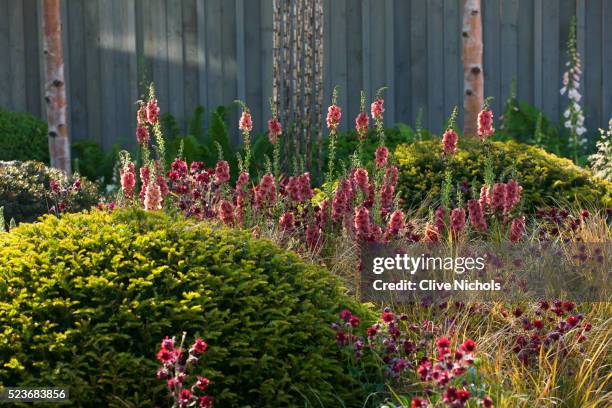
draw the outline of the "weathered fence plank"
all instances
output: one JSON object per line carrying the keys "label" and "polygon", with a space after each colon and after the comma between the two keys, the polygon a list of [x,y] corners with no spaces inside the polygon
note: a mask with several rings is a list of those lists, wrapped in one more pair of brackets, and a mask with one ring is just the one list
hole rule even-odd
{"label": "weathered fence plank", "polygon": [[[227,105],[237,98],[244,98],[251,108],[256,131],[265,131],[272,80],[272,0],[70,0],[62,4],[67,82],[71,120],[70,129],[74,140],[87,138],[98,142],[107,148],[116,143],[133,146],[135,100],[142,96],[146,83],[154,80],[162,110],[172,112],[182,130],[198,103],[210,110],[221,104]],[[462,105],[463,90],[460,35],[463,0],[325,0],[324,104],[328,103],[332,86],[338,84],[341,88],[340,101],[345,111],[340,129],[352,128],[359,105],[359,91],[364,88],[370,100],[378,87],[386,85],[387,124],[399,121],[413,124],[420,109],[424,110],[423,125],[435,132],[440,131],[453,105]],[[612,41],[612,4],[601,0],[490,0],[483,3],[485,94],[495,97],[494,109],[499,116],[515,79],[518,98],[535,104],[555,121],[559,121],[567,102],[559,93],[566,55],[565,46],[572,16],[578,15],[578,45],[584,61],[583,102],[587,115],[587,127],[592,135],[597,127],[604,127],[612,113],[612,53],[608,46]],[[0,48],[8,51],[0,65],[0,109],[27,110],[40,118],[45,116],[40,16],[41,0],[0,0]],[[238,141],[236,129],[237,109],[234,105],[230,111],[232,135]]]}

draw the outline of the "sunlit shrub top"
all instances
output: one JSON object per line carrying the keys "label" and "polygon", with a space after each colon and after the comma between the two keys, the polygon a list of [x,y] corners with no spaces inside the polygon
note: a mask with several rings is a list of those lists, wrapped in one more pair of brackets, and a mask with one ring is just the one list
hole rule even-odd
{"label": "sunlit shrub top", "polygon": [[[581,205],[607,207],[612,206],[612,184],[593,177],[590,172],[575,165],[569,160],[558,157],[539,148],[511,141],[507,142],[490,142],[494,171],[500,181],[505,181],[510,178],[517,180],[523,188],[523,208],[530,213],[538,208],[560,202],[575,203]],[[406,206],[418,207],[429,194],[435,199],[439,196],[444,177],[446,166],[450,166],[455,181],[459,183],[467,198],[472,198],[470,194],[473,187],[477,192],[483,180],[486,155],[479,141],[462,139],[457,152],[452,161],[446,163],[441,159],[442,151],[439,141],[426,141],[398,146],[394,154],[399,166],[399,189]]]}

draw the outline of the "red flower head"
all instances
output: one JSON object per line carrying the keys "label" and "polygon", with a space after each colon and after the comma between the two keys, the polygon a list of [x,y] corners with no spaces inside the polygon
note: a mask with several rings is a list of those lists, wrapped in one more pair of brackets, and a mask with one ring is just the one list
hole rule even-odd
{"label": "red flower head", "polygon": [[417,397],[413,397],[411,403],[411,408],[427,408],[428,406],[427,400]]}
{"label": "red flower head", "polygon": [[361,190],[364,194],[368,194],[369,188],[369,179],[367,170],[363,168],[356,168],[353,174],[353,179],[355,183]]}
{"label": "red flower head", "polygon": [[161,349],[160,349],[156,356],[157,359],[164,364],[166,364],[174,362],[175,358],[175,354],[170,350],[163,348]]}
{"label": "red flower head", "polygon": [[317,248],[320,242],[320,227],[316,224],[312,223],[307,226],[305,234],[306,236],[306,243],[309,249],[313,250],[313,249]]}
{"label": "red flower head", "polygon": [[198,399],[199,408],[212,408],[214,399],[212,397],[208,396],[203,396]]}
{"label": "red flower head", "polygon": [[349,319],[349,324],[354,328],[355,328],[359,327],[360,323],[360,319],[356,316],[352,315],[351,316]]}
{"label": "red flower head", "polygon": [[349,309],[344,308],[340,313],[340,319],[346,322],[348,322],[350,319],[352,315],[352,314]]}
{"label": "red flower head", "polygon": [[386,323],[392,323],[394,320],[395,318],[394,313],[388,310],[384,310],[381,316],[382,321]]}
{"label": "red flower head", "polygon": [[240,195],[244,194],[246,188],[249,182],[249,173],[245,172],[241,172],[236,182],[236,191],[238,195]]}
{"label": "red flower head", "polygon": [[375,153],[375,161],[377,168],[381,168],[387,165],[389,152],[387,148],[385,146],[382,146],[378,147]]}
{"label": "red flower head", "polygon": [[208,378],[200,376],[197,376],[197,380],[195,384],[195,387],[202,391],[203,391],[207,388],[210,383],[210,381]]}
{"label": "red flower head", "polygon": [[435,225],[438,233],[440,233],[445,230],[446,224],[446,209],[442,207],[438,207],[440,208],[437,208],[434,214]]}
{"label": "red flower head", "polygon": [[149,131],[146,125],[141,125],[139,124],[136,129],[136,135],[137,143],[140,145],[147,145],[149,141]]}
{"label": "red flower head", "polygon": [[227,225],[232,225],[234,222],[234,209],[231,203],[226,200],[222,200],[219,205],[219,217],[222,222]]}
{"label": "red flower head", "polygon": [[208,347],[207,343],[199,337],[198,337],[192,347],[191,350],[195,351],[197,353],[202,353],[206,351]]}
{"label": "red flower head", "polygon": [[445,155],[454,155],[457,150],[457,146],[458,136],[456,132],[452,129],[448,129],[443,133],[442,143],[443,151]]}
{"label": "red flower head", "polygon": [[392,214],[388,222],[387,227],[387,232],[392,235],[397,235],[403,230],[405,225],[404,221],[405,215],[401,210],[397,209]]}
{"label": "red flower head", "polygon": [[268,121],[268,137],[271,144],[275,145],[277,141],[278,136],[282,133],[282,129],[281,125],[279,121],[275,116]]}
{"label": "red flower head", "polygon": [[477,130],[478,135],[483,141],[494,134],[495,130],[492,125],[492,119],[493,115],[491,110],[487,108],[481,110],[478,116],[478,132]]}
{"label": "red flower head", "polygon": [[515,180],[511,180],[505,185],[504,198],[504,202],[503,206],[506,213],[508,212],[516,205],[520,202],[520,196],[522,188]]}
{"label": "red flower head", "polygon": [[446,337],[441,337],[436,340],[436,346],[440,349],[445,349],[450,347],[450,340]]}
{"label": "red flower head", "polygon": [[190,390],[185,388],[186,389],[182,389],[179,394],[179,401],[183,404],[184,404],[188,403],[191,398],[191,394]]}
{"label": "red flower head", "polygon": [[355,126],[357,133],[358,137],[360,140],[365,139],[366,136],[368,131],[369,125],[369,119],[368,115],[364,112],[360,112],[355,119]]}
{"label": "red flower head", "polygon": [[149,183],[146,187],[145,191],[144,202],[144,206],[146,210],[161,210],[162,206],[162,193],[160,187],[158,183]]}
{"label": "red flower head", "polygon": [[486,206],[491,204],[490,188],[485,185],[483,185],[480,192],[479,203],[483,211],[485,210]]}
{"label": "red flower head", "polygon": [[265,206],[272,207],[274,206],[276,199],[276,189],[274,177],[271,173],[268,173],[263,176],[257,189],[255,198],[256,204],[259,207]]}
{"label": "red flower head", "polygon": [[371,105],[371,114],[373,119],[376,119],[381,120],[382,118],[382,114],[383,114],[385,110],[384,105],[384,100],[381,98],[377,98]]}
{"label": "red flower head", "polygon": [[341,109],[337,105],[333,104],[328,107],[327,121],[327,125],[330,130],[334,131],[336,130],[341,118]]}
{"label": "red flower head", "polygon": [[360,237],[364,238],[368,236],[370,232],[370,224],[369,211],[363,206],[362,206],[355,209],[354,220],[354,227],[357,233]]}
{"label": "red flower head", "polygon": [[252,131],[252,119],[250,113],[248,109],[244,109],[242,113],[241,117],[239,121],[239,129],[244,132],[248,133]]}
{"label": "red flower head", "polygon": [[389,185],[396,186],[398,179],[398,170],[396,166],[392,166],[388,168],[387,169],[383,178],[383,184]]}
{"label": "red flower head", "polygon": [[387,210],[392,206],[395,190],[394,186],[390,185],[384,184],[381,189],[381,205],[382,209]]}
{"label": "red flower head", "polygon": [[460,234],[463,230],[465,225],[465,211],[461,208],[456,208],[451,211],[450,220],[451,231],[456,235]]}
{"label": "red flower head", "polygon": [[150,99],[146,106],[146,119],[148,123],[153,124],[157,123],[160,111],[160,109],[158,105],[157,99]]}
{"label": "red flower head", "polygon": [[174,348],[175,342],[174,338],[170,338],[167,336],[162,340],[161,347],[161,348],[172,351]]}
{"label": "red flower head", "polygon": [[519,242],[522,238],[525,232],[525,217],[514,218],[511,224],[509,238],[511,242],[515,243]]}
{"label": "red flower head", "polygon": [[432,244],[437,244],[439,241],[439,234],[438,230],[435,225],[430,224],[432,223],[427,223],[425,227],[425,242]]}
{"label": "red flower head", "polygon": [[280,217],[279,224],[281,231],[286,232],[290,232],[293,230],[294,226],[294,218],[293,213],[289,212],[286,212]]}
{"label": "red flower head", "polygon": [[461,345],[461,349],[465,352],[467,353],[471,353],[475,350],[476,344],[472,339],[468,339]]}
{"label": "red flower head", "polygon": [[506,185],[502,183],[494,183],[493,190],[491,198],[491,206],[494,211],[503,210],[505,202],[506,192]]}
{"label": "red flower head", "polygon": [[133,196],[134,191],[136,182],[135,177],[135,169],[133,163],[129,163],[121,172],[121,185],[123,190],[123,194],[130,200]]}
{"label": "red flower head", "polygon": [[215,172],[215,180],[218,185],[222,184],[230,180],[230,172],[229,163],[226,161],[218,161],[216,165]]}
{"label": "red flower head", "polygon": [[474,200],[469,200],[467,204],[469,214],[470,222],[474,229],[478,231],[483,232],[487,231],[488,227],[483,211],[483,208],[478,201]]}

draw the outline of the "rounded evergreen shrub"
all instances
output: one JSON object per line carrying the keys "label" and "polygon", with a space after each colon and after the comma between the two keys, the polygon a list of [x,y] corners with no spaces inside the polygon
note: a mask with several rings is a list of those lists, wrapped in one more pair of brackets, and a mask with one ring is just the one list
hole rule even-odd
{"label": "rounded evergreen shrub", "polygon": [[[612,203],[612,183],[593,177],[590,172],[573,164],[570,160],[558,157],[539,148],[511,141],[490,143],[490,150],[493,160],[493,169],[496,176],[506,179],[511,177],[517,180],[523,188],[523,207],[525,211],[532,212],[540,207],[562,203],[603,207],[610,207]],[[418,206],[429,194],[433,199],[438,199],[445,174],[445,167],[440,141],[425,141],[412,144],[399,145],[394,154],[399,166],[399,189],[406,206]],[[480,141],[462,139],[459,143],[459,148],[450,165],[455,183],[464,183],[465,195],[469,196],[472,185],[480,186],[483,182],[486,154]]]}
{"label": "rounded evergreen shrub", "polygon": [[[72,184],[76,180],[75,176],[68,177],[60,170],[48,167],[42,163],[32,161],[22,162],[16,161],[4,162],[0,161],[0,207],[4,207],[4,217],[7,222],[13,219],[17,222],[26,222],[33,221],[43,214],[49,213],[49,209],[55,205],[54,200],[50,193],[50,181],[55,180],[64,185]],[[66,210],[74,212],[89,208],[97,203],[99,198],[97,185],[83,178],[79,178],[81,185],[80,190],[66,197]]]}
{"label": "rounded evergreen shrub", "polygon": [[12,112],[0,110],[0,161],[15,160],[25,161],[26,160],[33,160],[40,161],[45,163],[49,163],[49,156],[47,132],[47,124],[43,121],[35,117],[28,113]]}
{"label": "rounded evergreen shrub", "polygon": [[73,404],[87,407],[120,406],[126,401],[134,406],[168,406],[166,385],[154,377],[159,363],[154,360],[162,338],[186,332],[189,338],[200,335],[210,346],[193,371],[211,378],[210,392],[219,407],[340,406],[352,406],[365,399],[345,370],[330,322],[336,321],[338,310],[348,306],[365,319],[368,311],[346,298],[336,278],[323,268],[302,261],[296,254],[282,250],[269,241],[256,239],[248,233],[174,217],[158,212],[125,210],[109,213],[96,210],[91,213],[68,214],[60,219],[49,216],[39,223],[22,225],[0,236],[0,386],[69,386]]}

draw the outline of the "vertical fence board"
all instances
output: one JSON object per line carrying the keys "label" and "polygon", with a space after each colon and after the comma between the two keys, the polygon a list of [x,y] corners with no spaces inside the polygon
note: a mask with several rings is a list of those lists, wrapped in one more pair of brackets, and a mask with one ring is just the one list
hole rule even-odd
{"label": "vertical fence board", "polygon": [[[363,60],[361,23],[362,19],[362,8],[360,2],[349,0],[346,4],[346,47],[347,59],[346,63],[347,69],[347,84],[351,85],[345,90],[348,112],[355,114],[359,110],[360,100],[360,92],[363,88]],[[348,127],[352,127],[352,122],[350,122]]]}
{"label": "vertical fence board", "polygon": [[410,96],[413,116],[409,121],[414,123],[419,110],[422,109],[423,113],[423,124],[425,127],[429,126],[428,118],[428,93],[427,82],[428,78],[427,49],[427,23],[426,19],[427,11],[427,0],[415,0],[411,2],[410,17],[410,25],[411,29],[410,36],[411,86],[412,91]]}
{"label": "vertical fence board", "polygon": [[[100,51],[100,59],[99,63],[100,67],[101,99],[104,104],[104,109],[101,123],[104,129],[103,146],[108,149],[113,141],[106,135],[110,134],[114,138],[118,138],[116,117],[118,108],[115,97],[118,90],[115,81],[115,68],[116,70],[115,58],[116,54],[114,48],[114,25],[115,17],[113,13],[113,9],[110,4],[104,1],[99,1],[98,4]],[[95,106],[101,108],[99,100],[96,105],[91,105],[90,110]]]}
{"label": "vertical fence board", "polygon": [[444,1],[443,8],[444,17],[443,48],[444,55],[443,72],[444,82],[443,111],[447,116],[452,110],[454,106],[462,107],[462,90],[463,86],[461,55],[461,22],[459,17],[462,13],[462,2],[456,0]]}
{"label": "vertical fence board", "polygon": [[409,122],[412,116],[411,103],[410,94],[411,96],[411,77],[410,72],[411,68],[410,51],[410,29],[409,25],[410,17],[410,3],[405,1],[397,1],[394,16],[394,31],[395,39],[394,43],[395,49],[395,87],[394,91],[395,95],[394,103],[396,108],[396,117],[398,121]]}
{"label": "vertical fence board", "polygon": [[[239,76],[244,74],[244,89],[238,93],[244,92],[244,97],[251,110],[252,115],[255,122],[260,122],[260,126],[264,128],[264,122],[267,123],[268,111],[267,104],[262,105],[262,58],[260,51],[262,47],[260,34],[261,30],[261,7],[260,0],[257,1],[249,0],[243,3],[244,10],[243,14],[245,27],[244,28],[244,37],[236,39],[238,44],[243,43],[244,64],[238,63],[238,70],[244,71]],[[237,49],[239,56],[241,51]]]}
{"label": "vertical fence board", "polygon": [[444,50],[444,31],[440,29],[443,25],[443,0],[429,0],[427,3],[427,67],[428,73],[432,77],[427,80],[428,104],[428,119],[429,127],[435,132],[439,132],[443,125],[444,121],[443,118],[451,112],[444,112],[444,89],[446,81],[444,73],[444,63],[445,59]]}
{"label": "vertical fence board", "polygon": [[603,31],[602,36],[602,44],[605,44],[602,48],[603,55],[602,59],[603,87],[602,116],[599,122],[601,128],[607,129],[607,123],[612,117],[612,72],[610,72],[612,65],[612,4],[608,1],[602,3],[603,8],[602,13],[602,27]]}
{"label": "vertical fence board", "polygon": [[[500,108],[503,104],[501,93],[501,67],[502,63],[501,58],[501,35],[500,0],[482,1],[483,43],[484,96],[493,98],[492,108],[494,112],[499,112]],[[503,62],[508,64],[508,61]]]}
{"label": "vertical fence board", "polygon": [[347,15],[346,10],[347,4],[347,0],[332,0],[330,4],[330,14],[333,16],[330,31],[329,44],[332,56],[329,61],[330,69],[329,74],[331,78],[331,86],[339,86],[339,105],[345,109],[345,113],[341,118],[340,129],[348,129],[349,120],[354,113],[348,110],[348,103],[347,58]]}
{"label": "vertical fence board", "polygon": [[558,66],[562,63],[559,57],[560,49],[558,45],[563,43],[559,37],[559,4],[555,2],[548,2],[543,9],[542,48],[542,66],[547,80],[542,81],[542,106],[545,114],[549,117],[558,117],[559,113],[559,99],[560,79]]}
{"label": "vertical fence board", "polygon": [[[10,75],[11,68],[9,63],[0,63],[0,108],[4,108],[8,109],[12,106],[11,99],[11,79]],[[9,50],[10,41],[9,16],[8,10],[10,5],[8,0],[0,0],[0,50]]]}
{"label": "vertical fence board", "polygon": [[37,4],[36,0],[24,0],[23,5],[23,15],[24,27],[28,27],[24,32],[25,54],[25,69],[24,69],[26,80],[25,86],[26,90],[27,105],[26,110],[36,116],[41,117],[40,80],[39,75],[40,69],[39,63],[40,45],[38,41],[38,33],[39,29],[37,11]]}
{"label": "vertical fence board", "polygon": [[101,71],[100,58],[99,16],[97,0],[84,1],[85,51],[85,67],[86,80],[88,85],[86,94],[87,100],[87,120],[88,138],[96,141],[102,145],[103,133],[105,139],[108,138],[106,132],[102,133],[102,110],[95,108],[99,106],[102,95],[101,91],[102,87],[100,72]]}
{"label": "vertical fence board", "polygon": [[583,98],[584,106],[589,107],[586,111],[586,128],[592,130],[602,125],[602,43],[596,39],[601,38],[602,30],[602,0],[590,0],[586,2],[586,18],[585,43],[586,47],[583,68],[585,70],[584,77],[584,94],[587,98]]}
{"label": "vertical fence board", "polygon": [[519,0],[507,0],[502,2],[501,19],[501,45],[502,59],[500,65],[501,75],[500,73],[501,82],[500,97],[504,99],[500,100],[498,106],[500,110],[499,113],[504,109],[504,101],[509,96],[513,80],[516,85],[518,78],[518,54],[519,50],[518,39],[518,22]]}
{"label": "vertical fence board", "polygon": [[[178,125],[184,131],[186,130],[184,125],[188,116],[185,112],[184,73],[183,24],[183,18],[181,0],[168,0],[167,5],[167,36],[168,70],[168,109],[174,115]],[[188,109],[193,109],[193,106]]]}
{"label": "vertical fence board", "polygon": [[[88,139],[88,131],[87,124],[88,120],[87,103],[87,84],[86,71],[83,69],[73,69],[69,81],[71,86],[70,93],[70,109],[71,113],[70,132],[70,136],[72,140]],[[68,21],[64,23],[64,28],[68,31],[67,39],[71,51],[68,59],[65,58],[65,63],[70,66],[75,67],[84,67],[86,63],[86,51],[82,44],[85,39],[84,2],[76,1],[68,10]]]}
{"label": "vertical fence board", "polygon": [[518,99],[529,103],[533,103],[534,59],[534,43],[533,38],[534,34],[533,9],[532,0],[520,0],[518,14],[518,50],[517,61],[518,63],[516,89]]}
{"label": "vertical fence board", "polygon": [[[394,44],[395,40],[394,35],[394,24],[395,0],[385,0],[385,12],[383,24],[385,28],[384,48],[385,56],[385,81],[384,85],[390,88],[385,92],[390,102],[395,100],[394,96],[397,91],[395,84],[395,48]],[[386,115],[385,119],[390,125],[396,122],[395,103],[391,103],[386,105]]]}
{"label": "vertical fence board", "polygon": [[269,109],[269,100],[272,96],[272,42],[273,20],[273,11],[272,0],[260,0],[260,19],[261,24],[260,39],[261,50],[256,50],[260,56],[261,60],[261,99],[260,106],[263,113],[262,122],[259,129],[266,129],[263,120],[268,118],[272,115]]}
{"label": "vertical fence board", "polygon": [[17,110],[21,111],[26,110],[26,102],[25,73],[23,68],[25,64],[25,57],[23,7],[23,3],[20,1],[16,3],[12,2],[8,10],[9,26],[9,42],[10,46],[8,50],[8,56],[10,64],[10,96],[12,100],[12,104]]}

